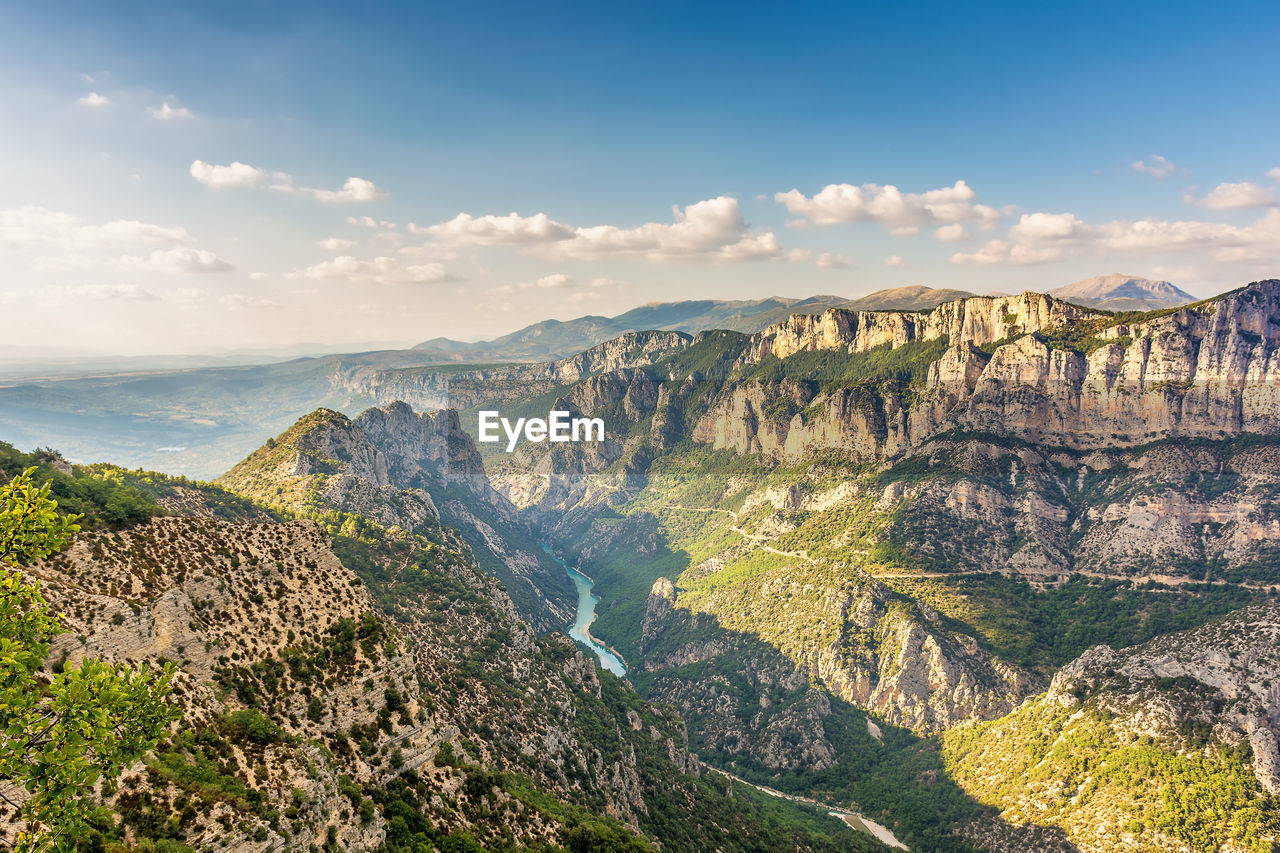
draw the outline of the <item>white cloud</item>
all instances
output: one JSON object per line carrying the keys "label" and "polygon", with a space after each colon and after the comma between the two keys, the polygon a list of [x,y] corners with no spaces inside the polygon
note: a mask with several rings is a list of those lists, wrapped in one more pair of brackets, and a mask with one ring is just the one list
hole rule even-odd
{"label": "white cloud", "polygon": [[1149,162],[1139,160],[1132,163],[1131,168],[1136,172],[1154,177],[1158,180],[1163,180],[1171,174],[1187,172],[1187,170],[1173,163],[1161,155],[1154,155]]}
{"label": "white cloud", "polygon": [[332,251],[337,251],[348,248],[356,245],[356,241],[348,239],[335,237],[331,237],[324,240],[318,241],[316,245],[324,249]]}
{"label": "white cloud", "polygon": [[1088,227],[1073,214],[1069,213],[1054,214],[1044,213],[1022,214],[1018,223],[1010,228],[1010,234],[1021,242],[1069,240],[1083,235]]}
{"label": "white cloud", "polygon": [[846,269],[852,266],[851,262],[841,254],[825,253],[819,254],[814,264],[821,269]]}
{"label": "white cloud", "polygon": [[88,225],[72,214],[33,206],[0,211],[0,248],[25,249],[44,244],[56,245],[69,249],[113,247],[162,242],[177,243],[189,242],[190,236],[185,228],[164,226],[132,220],[113,220],[100,225]]}
{"label": "white cloud", "polygon": [[166,121],[184,120],[194,118],[193,112],[186,107],[178,105],[175,98],[171,96],[165,99],[161,106],[148,109],[149,114],[157,120]]}
{"label": "white cloud", "polygon": [[378,284],[428,284],[444,282],[452,280],[441,263],[433,263],[414,265],[402,265],[399,259],[391,257],[378,257],[371,260],[363,260],[347,255],[319,263],[290,274],[290,277]]}
{"label": "white cloud", "polygon": [[656,261],[706,261],[724,263],[776,258],[784,254],[773,232],[756,233],[750,230],[743,217],[737,200],[730,197],[718,197],[686,206],[683,210],[673,206],[674,224],[648,223],[632,228],[603,225],[576,229],[572,238],[551,243],[544,251],[551,256],[584,260],[592,260],[610,257],[638,257]]}
{"label": "white cloud", "polygon": [[81,236],[102,245],[123,245],[146,242],[187,242],[190,238],[185,228],[161,226],[134,220],[114,220],[99,226],[87,226],[81,230]]}
{"label": "white cloud", "polygon": [[908,263],[900,256],[895,254],[890,256],[884,260],[884,266],[899,268],[908,266]]}
{"label": "white cloud", "polygon": [[1203,198],[1198,200],[1190,199],[1195,204],[1213,210],[1233,210],[1276,206],[1276,200],[1266,189],[1250,182],[1239,183],[1221,183]]}
{"label": "white cloud", "polygon": [[934,232],[934,237],[938,240],[944,242],[955,242],[964,240],[969,236],[967,231],[964,226],[958,223],[951,224],[938,227]]}
{"label": "white cloud", "polygon": [[1023,265],[1041,263],[1056,260],[1062,256],[1063,250],[1060,246],[1033,247],[996,239],[989,241],[986,245],[971,253],[955,253],[950,258],[951,263],[966,265]]}
{"label": "white cloud", "polygon": [[543,212],[527,217],[519,214],[474,216],[463,212],[446,222],[431,226],[409,225],[410,232],[427,235],[446,244],[490,246],[528,246],[544,257],[556,259],[593,260],[616,257],[642,258],[655,261],[679,261],[724,263],[786,257],[773,232],[753,233],[743,218],[738,201],[730,197],[718,197],[679,208],[673,207],[674,223],[646,223],[632,228],[604,225],[576,228],[552,219]]}
{"label": "white cloud", "polygon": [[495,288],[496,292],[507,294],[530,290],[537,290],[564,289],[576,286],[576,282],[568,275],[563,273],[553,273],[531,281],[527,281],[512,285],[508,284]]}
{"label": "white cloud", "polygon": [[950,259],[953,263],[987,265],[1040,263],[1059,259],[1067,253],[1122,251],[1153,254],[1194,249],[1209,250],[1219,262],[1244,262],[1280,251],[1280,210],[1273,209],[1255,222],[1243,226],[1195,220],[1172,221],[1151,219],[1132,221],[1120,220],[1094,225],[1083,222],[1072,214],[1026,214],[1010,229],[1009,238],[993,240],[974,253],[955,253]]}
{"label": "white cloud", "polygon": [[1273,210],[1247,227],[1200,221],[1181,221],[1141,220],[1134,222],[1120,221],[1108,223],[1099,227],[1100,241],[1107,248],[1150,252],[1201,247],[1215,248],[1260,245],[1280,246],[1280,212]]}
{"label": "white cloud", "polygon": [[228,272],[234,269],[232,265],[209,251],[185,247],[176,247],[168,250],[155,250],[148,257],[126,256],[120,259],[121,268],[130,271],[153,272],[171,274],[218,272]]}
{"label": "white cloud", "polygon": [[333,203],[361,202],[375,201],[386,197],[387,193],[380,189],[371,181],[357,177],[349,177],[341,189],[336,191],[302,188],[297,191],[324,202]]}
{"label": "white cloud", "polygon": [[554,289],[563,288],[573,283],[572,279],[569,275],[562,273],[555,273],[538,278],[534,283],[535,287],[543,289]]}
{"label": "white cloud", "polygon": [[[366,215],[359,217],[350,216],[346,218],[347,224],[370,228],[379,228],[392,229],[396,228],[396,224],[388,221],[380,221]],[[414,228],[411,224],[410,229]]]}
{"label": "white cloud", "polygon": [[1280,182],[1280,167],[1275,167],[1277,168],[1273,168],[1266,173],[1268,177],[1275,181]]}
{"label": "white cloud", "polygon": [[1216,249],[1212,253],[1213,260],[1219,263],[1236,263],[1255,264],[1270,263],[1274,261],[1274,255],[1270,252],[1265,252],[1257,248],[1248,246],[1235,246]]}
{"label": "white cloud", "polygon": [[460,213],[453,219],[440,224],[426,227],[411,223],[407,226],[410,233],[426,235],[443,242],[474,245],[514,245],[553,242],[572,238],[575,232],[571,227],[554,221],[543,212],[526,218],[513,212],[505,216],[491,215],[476,217],[466,213]]}
{"label": "white cloud", "polygon": [[110,105],[112,102],[109,98],[97,92],[91,92],[86,95],[78,99],[78,104],[93,108],[102,108]]}
{"label": "white cloud", "polygon": [[799,224],[811,223],[820,226],[858,222],[877,222],[889,227],[899,236],[911,236],[920,226],[942,225],[969,222],[991,225],[998,221],[1001,214],[992,207],[974,202],[977,194],[962,179],[951,186],[920,193],[902,193],[897,186],[868,183],[860,186],[848,184],[829,184],[811,198],[796,189],[775,194],[775,201],[784,205],[790,213],[803,217]]}
{"label": "white cloud", "polygon": [[237,161],[225,166],[206,163],[201,160],[194,160],[188,172],[199,183],[213,189],[238,188],[252,188],[260,185],[268,178],[268,173],[262,169]]}
{"label": "white cloud", "polygon": [[607,288],[614,289],[619,289],[629,287],[629,282],[605,277],[591,279],[588,286],[594,289],[603,289]]}
{"label": "white cloud", "polygon": [[[272,172],[238,161],[225,166],[207,163],[201,160],[195,160],[189,170],[191,176],[200,183],[212,189],[239,188],[257,188],[264,185],[273,190],[307,196],[326,203],[364,202],[385,198],[387,194],[370,181],[356,177],[348,178],[341,189],[335,191],[295,186],[292,176],[283,172]],[[379,223],[368,216],[358,220],[351,216],[347,221],[354,224],[366,224],[372,227],[395,227],[393,223],[385,222]]]}
{"label": "white cloud", "polygon": [[56,302],[73,302],[85,300],[104,301],[157,301],[157,296],[135,284],[117,285],[96,284],[95,285],[61,286],[48,288],[47,294]]}

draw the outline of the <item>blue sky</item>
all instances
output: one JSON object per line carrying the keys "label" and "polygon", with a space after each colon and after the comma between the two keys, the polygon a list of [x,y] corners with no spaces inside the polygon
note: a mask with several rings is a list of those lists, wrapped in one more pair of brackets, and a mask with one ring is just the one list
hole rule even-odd
{"label": "blue sky", "polygon": [[1204,295],[1276,272],[1280,244],[1277,4],[887,4],[497,4],[0,4],[0,15],[0,305],[62,322],[82,346],[104,350],[191,351],[309,341],[340,343],[490,336],[540,318],[616,312],[650,300],[857,293],[910,283],[983,290],[1045,289],[1113,270],[1164,278]]}

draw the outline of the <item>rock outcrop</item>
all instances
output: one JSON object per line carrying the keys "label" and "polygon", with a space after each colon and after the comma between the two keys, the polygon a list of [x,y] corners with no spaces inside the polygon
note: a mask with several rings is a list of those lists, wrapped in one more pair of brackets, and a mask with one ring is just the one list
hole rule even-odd
{"label": "rock outcrop", "polygon": [[294,512],[335,511],[353,514],[414,533],[442,522],[458,527],[483,567],[504,582],[525,617],[539,630],[554,630],[571,622],[576,594],[562,569],[538,550],[513,504],[491,487],[471,437],[461,429],[454,409],[418,414],[403,402],[368,410],[354,420],[325,408],[302,418],[290,429],[248,457],[219,480],[227,488],[267,504],[284,507]]}

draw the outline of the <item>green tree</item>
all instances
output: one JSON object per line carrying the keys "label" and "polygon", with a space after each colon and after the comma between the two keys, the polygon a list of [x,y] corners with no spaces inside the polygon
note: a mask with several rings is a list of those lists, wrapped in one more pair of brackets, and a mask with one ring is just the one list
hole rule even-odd
{"label": "green tree", "polygon": [[29,581],[16,568],[61,550],[78,530],[77,517],[59,514],[48,483],[36,485],[31,467],[0,488],[0,566],[0,601],[0,796],[16,809],[22,825],[13,848],[20,853],[73,850],[94,807],[86,798],[99,778],[112,778],[147,752],[180,712],[167,702],[173,675],[171,663],[156,671],[144,664],[138,671],[88,658],[51,676],[43,670],[52,639],[65,631],[42,594],[38,581]]}

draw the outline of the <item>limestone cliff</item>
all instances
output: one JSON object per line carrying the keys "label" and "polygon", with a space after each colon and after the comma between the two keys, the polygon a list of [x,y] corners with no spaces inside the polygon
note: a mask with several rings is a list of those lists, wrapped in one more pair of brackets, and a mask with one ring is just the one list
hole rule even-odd
{"label": "limestone cliff", "polygon": [[[373,757],[395,747],[410,765],[432,775],[445,789],[459,785],[448,767],[433,769],[432,761],[442,743],[458,738],[456,726],[426,710],[410,649],[396,630],[376,617],[370,593],[331,551],[326,534],[312,522],[248,525],[203,518],[161,518],[121,533],[81,537],[70,550],[32,568],[70,630],[54,643],[50,660],[76,662],[85,654],[118,663],[173,661],[179,669],[176,693],[185,715],[167,750],[124,776],[120,788],[103,794],[129,821],[135,817],[136,788],[147,787],[152,808],[172,807],[175,815],[201,794],[192,788],[183,767],[200,764],[199,751],[186,752],[181,731],[202,731],[221,744],[217,773],[254,795],[217,801],[184,817],[184,840],[198,849],[230,843],[238,849],[304,851],[333,837],[348,851],[375,851],[386,835],[380,815],[364,821],[342,790],[342,777],[369,785],[386,781],[393,768]],[[237,737],[235,710],[247,707],[266,703],[283,728],[270,725],[252,737]],[[341,732],[369,729],[371,751],[333,755],[316,745]],[[378,717],[384,694],[397,695],[397,714],[380,727]],[[350,629],[350,647],[334,647]],[[262,662],[290,661],[277,671]],[[271,821],[269,812],[289,814]]]}
{"label": "limestone cliff", "polygon": [[892,389],[850,391],[842,388],[809,394],[803,405],[818,410],[813,418],[787,412],[782,417],[761,397],[776,398],[778,389],[730,383],[694,429],[695,440],[744,452],[764,452],[789,460],[830,448],[879,459],[897,454],[949,429],[977,430],[1035,443],[1082,449],[1133,446],[1168,437],[1218,438],[1246,433],[1280,434],[1280,281],[1265,281],[1202,303],[1126,321],[1127,315],[1106,315],[1036,294],[998,298],[971,298],[943,305],[928,314],[827,312],[819,317],[799,315],[754,337],[743,364],[822,350],[850,354],[926,340],[947,340],[948,350],[930,368],[922,390],[907,397]]}
{"label": "limestone cliff", "polygon": [[840,351],[848,353],[864,352],[886,344],[896,347],[915,341],[946,338],[952,346],[980,346],[1000,340],[1064,325],[1073,320],[1099,316],[1097,312],[1038,293],[1025,292],[1016,296],[994,297],[969,297],[945,303],[928,312],[851,311],[831,308],[820,315],[794,314],[785,321],[753,336],[751,348],[743,361],[758,362],[769,356],[782,359],[803,351]]}

